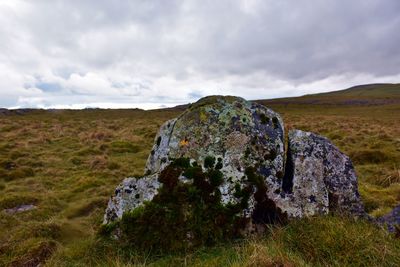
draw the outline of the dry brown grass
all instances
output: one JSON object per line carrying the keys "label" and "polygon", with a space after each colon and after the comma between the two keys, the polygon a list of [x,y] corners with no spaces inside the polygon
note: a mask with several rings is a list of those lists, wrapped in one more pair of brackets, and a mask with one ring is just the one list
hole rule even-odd
{"label": "dry brown grass", "polygon": [[[144,166],[159,126],[165,121],[178,115],[181,111],[168,110],[147,112],[135,110],[85,110],[52,112],[36,111],[30,114],[0,117],[0,230],[0,266],[40,261],[49,258],[49,266],[85,265],[89,262],[102,265],[129,266],[126,255],[117,254],[112,246],[107,250],[110,254],[94,250],[96,242],[94,236],[101,222],[106,202],[118,183],[126,176],[142,175]],[[291,104],[287,105],[271,104],[272,108],[283,115],[287,129],[297,128],[314,132],[328,137],[344,152],[353,157],[359,180],[361,194],[371,215],[381,215],[400,202],[400,105],[370,106],[299,105]],[[163,266],[189,265],[198,266],[294,266],[302,265],[311,260],[299,252],[288,250],[280,235],[267,242],[257,241],[244,245],[212,249],[188,255],[174,255],[145,261],[142,256],[135,264],[150,263]],[[30,203],[37,205],[37,209],[14,215],[6,214],[2,209]],[[46,235],[38,237],[31,232],[38,225],[42,225],[50,232]],[[320,259],[321,251],[315,250],[315,263]],[[373,230],[361,227],[353,233]],[[327,221],[328,229],[335,227]],[[40,249],[43,243],[43,254]]]}

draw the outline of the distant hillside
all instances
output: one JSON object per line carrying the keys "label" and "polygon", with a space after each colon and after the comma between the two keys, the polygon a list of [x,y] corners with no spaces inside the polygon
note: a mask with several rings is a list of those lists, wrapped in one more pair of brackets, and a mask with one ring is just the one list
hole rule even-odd
{"label": "distant hillside", "polygon": [[[400,84],[369,84],[365,85],[359,85],[347,89],[330,92],[306,95],[298,97],[294,97],[273,99],[252,100],[261,104],[270,106],[277,105],[314,105],[312,104],[321,105],[375,105],[400,104]],[[34,109],[30,108],[18,109],[12,109],[0,108],[0,116],[5,115],[22,115],[31,114],[54,113],[59,112],[68,114],[69,113],[74,113],[74,110],[52,109]],[[131,110],[144,111],[139,109],[107,109],[89,108],[83,110],[88,114],[106,113],[109,114],[121,114],[121,112],[130,112]],[[191,104],[190,103],[168,108],[158,109],[174,112],[182,112],[188,108]]]}
{"label": "distant hillside", "polygon": [[361,85],[342,90],[324,93],[306,95],[299,97],[283,98],[268,100],[258,100],[258,102],[265,104],[308,104],[341,105],[379,105],[400,103],[400,84],[369,84],[365,85]]}
{"label": "distant hillside", "polygon": [[311,95],[309,96],[334,96],[363,97],[380,97],[378,98],[387,97],[400,97],[400,84],[369,84],[363,85],[356,86],[343,90],[317,94]]}

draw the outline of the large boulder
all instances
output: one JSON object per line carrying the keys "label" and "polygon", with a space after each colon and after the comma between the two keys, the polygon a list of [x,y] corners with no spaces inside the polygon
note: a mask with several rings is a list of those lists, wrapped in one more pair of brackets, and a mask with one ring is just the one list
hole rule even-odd
{"label": "large boulder", "polygon": [[[224,181],[219,187],[224,205],[237,204],[241,199],[235,196],[238,186],[242,189],[246,186],[244,180],[246,169],[254,168],[255,174],[261,176],[267,186],[269,194],[280,189],[282,181],[284,168],[284,134],[283,123],[280,115],[262,105],[236,97],[229,97],[214,96],[204,98],[194,104],[178,118],[168,121],[163,125],[155,138],[155,142],[145,168],[145,177],[140,179],[130,178],[123,183],[116,191],[116,196],[111,199],[103,222],[107,223],[121,217],[124,210],[128,210],[137,207],[141,202],[136,200],[135,196],[141,197],[144,191],[132,190],[119,190],[128,186],[139,188],[136,184],[142,179],[151,180],[155,189],[157,182],[156,176],[175,159],[186,157],[204,167],[205,160],[209,157],[215,158],[220,166],[219,171],[223,173]],[[248,207],[244,212],[246,217],[251,217],[257,204],[253,195],[249,200]],[[184,176],[179,177],[183,182],[187,180]],[[155,196],[151,192],[148,196]]]}
{"label": "large boulder", "polygon": [[[311,133],[296,130],[290,131],[286,167],[285,162],[284,125],[280,115],[265,106],[236,97],[211,96],[201,99],[177,118],[166,122],[159,130],[145,168],[145,176],[141,178],[127,178],[118,188],[109,202],[104,219],[105,224],[116,221],[126,212],[141,206],[144,201],[151,201],[164,185],[160,181],[160,175],[175,161],[182,158],[189,159],[192,166],[200,166],[205,173],[209,169],[212,160],[212,167],[222,174],[223,180],[217,185],[222,205],[231,207],[245,201],[241,215],[246,218],[249,225],[270,223],[285,218],[302,217],[335,212],[346,213],[353,216],[361,216],[365,214],[357,187],[357,179],[350,159],[336,148],[329,140]],[[184,183],[192,183],[183,170],[179,175],[179,182]],[[246,191],[246,199],[242,198]]]}

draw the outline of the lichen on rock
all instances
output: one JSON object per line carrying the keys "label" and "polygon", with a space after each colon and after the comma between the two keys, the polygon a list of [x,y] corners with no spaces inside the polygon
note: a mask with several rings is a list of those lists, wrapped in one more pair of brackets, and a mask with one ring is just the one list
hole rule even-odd
{"label": "lichen on rock", "polygon": [[[259,104],[250,102],[238,97],[231,97],[214,96],[201,99],[180,116],[165,123],[156,136],[154,144],[145,168],[145,174],[152,175],[159,173],[175,159],[185,157],[200,163],[210,156],[218,160],[224,179],[223,183],[219,186],[223,205],[239,203],[235,193],[238,186],[243,187],[243,179],[247,167],[254,167],[256,173],[263,177],[266,186],[270,192],[276,191],[280,187],[284,164],[284,131],[282,119],[279,114]],[[245,212],[249,218],[255,207],[255,201],[251,198],[249,202],[249,207]],[[106,223],[122,216],[120,211],[115,218],[106,214],[105,219]],[[110,204],[118,207],[120,201],[118,194]],[[128,203],[125,196],[123,203]]]}
{"label": "lichen on rock", "polygon": [[[132,227],[140,228],[137,223],[141,221],[149,224],[148,218],[143,216],[151,210],[166,220],[165,208],[172,211],[178,219],[183,230],[182,235],[197,236],[200,228],[195,229],[187,225],[193,223],[190,218],[194,208],[203,203],[208,209],[196,209],[196,222],[214,225],[213,229],[218,232],[221,225],[230,233],[239,233],[245,234],[259,230],[266,224],[286,221],[286,219],[324,214],[335,212],[352,216],[364,216],[365,212],[358,192],[356,176],[350,159],[336,148],[328,139],[311,133],[295,130],[289,132],[287,153],[285,151],[283,122],[279,114],[264,106],[236,97],[211,96],[201,99],[192,105],[180,116],[163,124],[155,138],[153,147],[146,164],[144,177],[125,179],[109,202],[104,219],[104,224],[129,221]],[[231,223],[215,224],[204,219],[210,216],[222,217]],[[120,227],[133,234],[138,234],[136,230]],[[170,227],[159,221],[159,227]],[[193,200],[188,196],[198,194]]]}
{"label": "lichen on rock", "polygon": [[299,130],[293,130],[289,132],[289,140],[286,166],[283,189],[285,199],[290,199],[289,203],[284,203],[285,209],[291,217],[303,217],[329,213],[346,214],[358,216],[365,216],[365,211],[358,191],[357,178],[351,160],[337,148],[327,139],[312,133]]}
{"label": "lichen on rock", "polygon": [[117,220],[121,218],[124,212],[134,209],[142,204],[146,201],[151,201],[158,192],[160,185],[156,174],[155,174],[137,178],[128,178],[124,179],[122,183],[115,189],[115,195],[110,198],[104,217],[104,224],[106,224]]}

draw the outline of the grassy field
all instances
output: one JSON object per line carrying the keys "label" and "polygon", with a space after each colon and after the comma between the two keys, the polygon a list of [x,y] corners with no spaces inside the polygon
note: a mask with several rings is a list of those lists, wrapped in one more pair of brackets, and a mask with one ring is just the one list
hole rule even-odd
{"label": "grassy field", "polygon": [[[126,176],[141,175],[156,132],[163,122],[178,115],[182,111],[173,109],[153,111],[129,110],[93,110],[76,111],[30,111],[23,114],[0,115],[0,266],[34,266],[44,261],[46,266],[140,266],[144,265],[163,266],[310,266],[320,265],[383,266],[400,266],[400,240],[396,239],[369,223],[331,216],[290,222],[289,225],[272,227],[266,235],[257,239],[232,242],[192,252],[183,252],[177,255],[157,255],[124,250],[111,241],[98,239],[96,235],[102,220],[107,201],[118,183]],[[286,130],[294,128],[311,131],[329,137],[338,147],[353,159],[359,179],[360,191],[368,212],[375,217],[387,212],[400,202],[400,102],[393,101],[352,104],[345,102],[345,98],[354,100],[354,96],[333,96],[341,101],[328,103],[322,101],[312,104],[286,100],[260,101],[284,116]],[[6,210],[24,204],[35,204],[35,209],[13,214]],[[382,99],[397,99],[385,95]]]}

